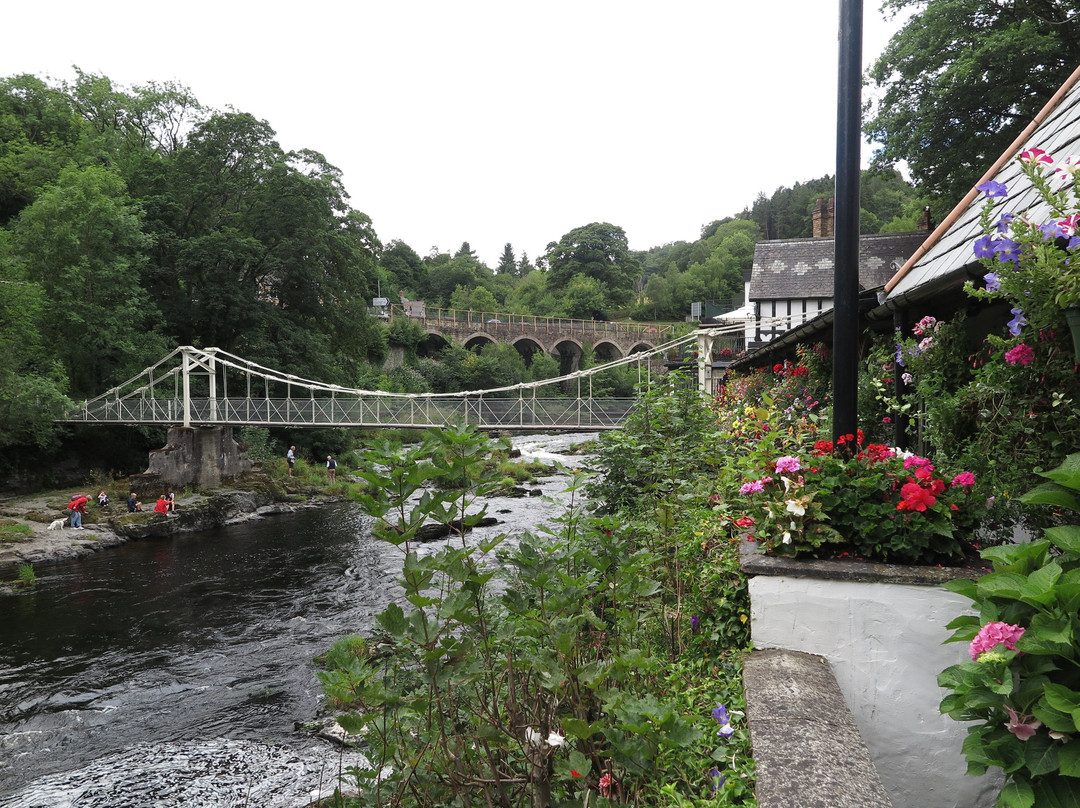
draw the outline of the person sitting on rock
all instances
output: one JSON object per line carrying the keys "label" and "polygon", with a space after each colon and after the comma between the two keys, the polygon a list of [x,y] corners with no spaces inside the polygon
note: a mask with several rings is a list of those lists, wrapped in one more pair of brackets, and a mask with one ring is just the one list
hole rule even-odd
{"label": "person sitting on rock", "polygon": [[132,513],[141,510],[141,503],[137,500],[135,492],[131,492],[127,501],[128,512]]}
{"label": "person sitting on rock", "polygon": [[165,494],[161,494],[157,500],[154,507],[154,512],[157,513],[168,514],[168,501]]}
{"label": "person sitting on rock", "polygon": [[108,507],[110,501],[108,495],[106,491],[102,490],[97,497],[97,501],[100,507],[104,509]]}

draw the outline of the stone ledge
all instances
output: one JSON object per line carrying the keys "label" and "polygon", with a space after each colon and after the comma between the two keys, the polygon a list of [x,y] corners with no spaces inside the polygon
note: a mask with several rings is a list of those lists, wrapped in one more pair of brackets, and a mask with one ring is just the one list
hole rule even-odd
{"label": "stone ledge", "polygon": [[936,567],[903,565],[851,560],[800,558],[768,556],[758,552],[755,543],[744,541],[741,545],[740,568],[745,575],[763,575],[863,582],[885,582],[910,585],[937,586],[958,578],[978,579],[989,570],[960,567]]}
{"label": "stone ledge", "polygon": [[891,803],[826,659],[802,652],[775,649],[753,651],[743,662],[748,721],[757,775],[756,799],[760,808],[891,808]]}

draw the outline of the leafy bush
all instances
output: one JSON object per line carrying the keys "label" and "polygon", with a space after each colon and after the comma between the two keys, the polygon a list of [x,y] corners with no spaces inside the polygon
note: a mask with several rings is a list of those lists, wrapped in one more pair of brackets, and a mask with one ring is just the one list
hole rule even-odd
{"label": "leafy bush", "polygon": [[[1001,767],[1007,779],[997,805],[1012,808],[1075,805],[1080,767],[1080,605],[1080,524],[1063,524],[1045,530],[1045,538],[1028,543],[988,548],[982,556],[993,563],[993,571],[977,580],[952,581],[947,587],[971,599],[979,616],[965,615],[951,622],[952,640],[970,642],[970,660],[951,667],[940,674],[938,684],[952,692],[941,702],[941,711],[959,721],[975,721],[963,746],[970,774],[981,774],[991,767]],[[1042,475],[1051,480],[1023,497],[1022,501],[1080,513],[1080,454],[1073,454],[1059,467]]]}
{"label": "leafy bush", "polygon": [[[690,804],[709,798],[710,804],[753,805],[747,731],[741,726],[741,691],[735,654],[718,660],[710,633],[733,638],[730,624],[745,625],[745,588],[734,570],[736,547],[704,504],[690,541],[682,542],[663,525],[641,541],[638,522],[593,517],[583,508],[584,477],[574,473],[566,491],[571,503],[553,526],[500,552],[501,574],[486,559],[505,539],[466,540],[465,530],[484,513],[476,498],[498,481],[487,467],[492,445],[468,427],[429,432],[420,446],[385,444],[370,449],[362,475],[370,487],[356,497],[376,519],[375,535],[403,549],[402,604],[392,603],[377,618],[377,656],[342,651],[327,655],[332,668],[319,674],[327,694],[349,711],[338,722],[366,742],[371,766],[349,770],[360,796],[341,801],[350,805],[436,806],[462,804],[558,806],[634,804]],[[451,538],[435,551],[418,552],[413,539],[429,520],[451,526]],[[702,611],[695,621],[668,620],[680,598]],[[672,593],[672,582],[693,579],[716,589]],[[678,572],[668,565],[668,539],[677,545]],[[431,487],[430,482],[449,477],[457,487]],[[717,701],[723,699],[725,719],[717,730]],[[686,658],[673,655],[687,645],[694,653]],[[664,525],[685,523],[674,512]]]}

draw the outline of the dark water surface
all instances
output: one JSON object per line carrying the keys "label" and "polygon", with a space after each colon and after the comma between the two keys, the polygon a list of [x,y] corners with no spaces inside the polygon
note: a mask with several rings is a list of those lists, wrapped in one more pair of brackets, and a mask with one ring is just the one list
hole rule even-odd
{"label": "dark water surface", "polygon": [[[366,632],[378,612],[397,594],[393,581],[401,567],[401,552],[370,537],[370,520],[352,505],[341,504],[173,538],[129,543],[85,559],[38,567],[38,582],[32,590],[0,595],[0,808],[97,808],[249,806],[295,808],[334,786],[337,772],[357,757],[294,730],[295,722],[310,720],[319,710],[321,693],[311,660],[342,636]],[[559,509],[531,500],[491,500],[488,511],[503,522],[486,535],[536,526]],[[578,436],[524,438],[523,453],[551,460]],[[550,478],[542,484],[545,494],[558,498],[566,478]]]}

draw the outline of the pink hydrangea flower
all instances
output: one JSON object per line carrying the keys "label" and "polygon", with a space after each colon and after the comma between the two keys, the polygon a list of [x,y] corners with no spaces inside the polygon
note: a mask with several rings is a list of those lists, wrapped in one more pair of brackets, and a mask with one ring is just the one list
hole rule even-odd
{"label": "pink hydrangea flower", "polygon": [[743,484],[740,488],[740,493],[742,494],[755,493],[763,491],[763,480],[756,480]]}
{"label": "pink hydrangea flower", "polygon": [[1022,627],[1001,622],[990,622],[982,627],[970,645],[969,652],[972,659],[977,661],[981,654],[1003,644],[1009,650],[1016,650],[1016,642],[1022,637],[1026,630]]}
{"label": "pink hydrangea flower", "polygon": [[973,473],[969,472],[962,472],[954,477],[951,483],[952,487],[958,485],[969,488],[975,486],[975,477]]}
{"label": "pink hydrangea flower", "polygon": [[1004,358],[1006,362],[1011,365],[1026,365],[1031,364],[1034,360],[1034,352],[1031,347],[1023,343],[1021,343],[1005,353]]}
{"label": "pink hydrangea flower", "polygon": [[799,458],[794,456],[784,456],[777,459],[774,470],[778,473],[800,471],[801,465]]}

